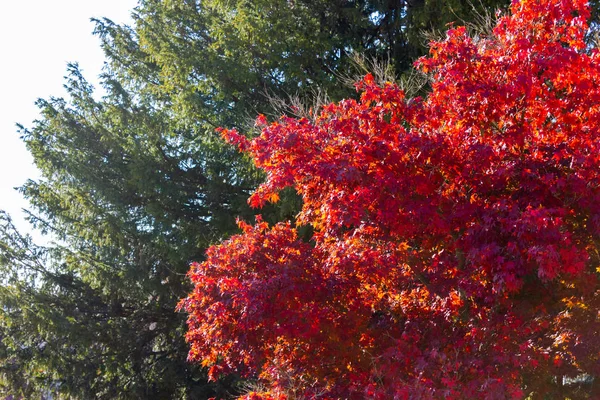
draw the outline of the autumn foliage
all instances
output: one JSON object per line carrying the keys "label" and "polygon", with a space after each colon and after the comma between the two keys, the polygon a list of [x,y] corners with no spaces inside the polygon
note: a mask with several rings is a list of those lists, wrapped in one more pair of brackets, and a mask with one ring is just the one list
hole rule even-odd
{"label": "autumn foliage", "polygon": [[[573,385],[562,385],[562,377],[600,377],[600,292],[598,283],[600,254],[600,52],[584,43],[589,12],[584,0],[530,0],[513,3],[511,15],[500,18],[491,35],[472,38],[463,27],[449,30],[445,39],[431,44],[430,56],[417,61],[417,68],[431,77],[431,90],[426,98],[407,98],[395,84],[378,85],[370,75],[357,85],[362,98],[328,105],[313,120],[285,118],[271,124],[260,116],[261,135],[251,140],[233,130],[223,132],[225,137],[253,157],[257,166],[267,173],[267,180],[249,199],[255,207],[276,200],[278,191],[291,186],[303,197],[303,208],[295,221],[271,226],[259,219],[254,226],[239,222],[243,233],[209,249],[206,262],[194,264],[189,274],[196,288],[179,306],[189,313],[190,359],[209,367],[212,379],[231,371],[261,380],[266,391],[248,394],[246,398],[496,399],[551,396],[568,392]],[[314,232],[310,241],[300,240],[295,227],[310,224]]]}

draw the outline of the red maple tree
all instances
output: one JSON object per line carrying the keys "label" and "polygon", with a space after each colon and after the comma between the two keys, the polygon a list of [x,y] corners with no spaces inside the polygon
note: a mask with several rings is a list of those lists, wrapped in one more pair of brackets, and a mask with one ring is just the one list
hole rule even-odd
{"label": "red maple tree", "polygon": [[[417,61],[417,68],[431,76],[431,90],[426,98],[407,98],[395,84],[377,85],[370,75],[357,85],[362,98],[325,106],[315,120],[284,118],[270,124],[260,116],[261,135],[251,140],[233,130],[223,132],[225,138],[251,155],[268,180],[249,198],[254,207],[278,200],[278,191],[291,186],[303,197],[303,208],[295,221],[271,226],[259,219],[254,226],[239,222],[243,233],[209,249],[206,262],[194,264],[189,274],[196,288],[179,306],[189,313],[190,359],[210,368],[210,378],[234,371],[263,381],[265,392],[247,394],[248,399],[300,398],[391,399],[496,399],[551,396],[582,389],[580,385],[563,384],[563,377],[600,377],[600,254],[600,51],[584,44],[589,13],[585,0],[531,0],[512,3],[512,13],[499,19],[492,35],[472,38],[463,27],[449,30],[445,40],[431,44],[430,56]],[[309,243],[298,238],[295,226],[312,225],[314,233]]]}

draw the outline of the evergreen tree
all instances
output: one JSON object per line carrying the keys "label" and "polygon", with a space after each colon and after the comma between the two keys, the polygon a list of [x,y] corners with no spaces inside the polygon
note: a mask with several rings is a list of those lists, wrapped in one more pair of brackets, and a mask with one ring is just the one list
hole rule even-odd
{"label": "evergreen tree", "polygon": [[[97,31],[108,61],[101,81],[104,96],[99,97],[74,64],[70,66],[65,86],[70,97],[38,100],[41,116],[30,128],[21,127],[21,134],[42,173],[42,179],[25,183],[21,190],[33,207],[29,218],[36,228],[55,234],[59,244],[43,249],[16,232],[7,215],[2,216],[0,231],[0,269],[2,273],[0,333],[0,366],[2,393],[31,397],[50,394],[86,398],[193,398],[224,397],[237,391],[233,376],[210,384],[201,368],[186,363],[187,347],[183,339],[185,316],[174,312],[176,303],[190,290],[185,275],[191,261],[202,261],[206,247],[236,231],[235,217],[252,218],[245,199],[263,178],[246,159],[220,140],[215,127],[245,127],[258,113],[275,114],[269,98],[308,94],[318,86],[334,100],[354,94],[340,82],[340,76],[351,74],[352,52],[382,59],[390,58],[397,71],[402,72],[422,50],[418,33],[456,18],[472,18],[472,8],[465,3],[428,2],[291,0],[227,1],[143,0],[134,12],[135,27],[117,25],[108,20],[97,20]],[[298,199],[290,193],[282,208],[261,211],[271,222],[294,214]]]}

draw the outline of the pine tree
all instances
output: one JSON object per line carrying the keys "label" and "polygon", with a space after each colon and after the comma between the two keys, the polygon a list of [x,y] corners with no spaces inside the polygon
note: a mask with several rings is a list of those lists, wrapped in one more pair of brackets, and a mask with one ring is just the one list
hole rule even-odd
{"label": "pine tree", "polygon": [[[101,81],[103,96],[93,89],[75,65],[70,65],[66,82],[69,97],[39,100],[40,120],[19,130],[43,176],[40,180],[26,182],[21,190],[32,206],[30,221],[40,230],[53,233],[59,243],[48,248],[38,247],[15,231],[7,215],[2,218],[0,269],[4,278],[0,296],[2,306],[0,362],[3,393],[26,396],[61,393],[79,398],[204,398],[235,394],[235,377],[207,384],[206,371],[186,362],[187,347],[183,338],[185,316],[173,312],[177,303],[190,289],[185,275],[191,262],[202,260],[207,246],[238,231],[235,217],[250,218],[255,213],[246,205],[246,198],[264,177],[248,160],[222,141],[214,129],[219,126],[248,128],[258,113],[276,114],[272,99],[296,95],[307,96],[318,87],[334,99],[354,95],[339,79],[352,71],[351,53],[359,53],[382,60],[389,58],[398,73],[411,64],[421,45],[417,39],[419,30],[445,23],[449,15],[441,5],[434,18],[433,4],[371,1],[224,1],[143,0],[134,12],[134,27],[116,25],[108,20],[97,20],[96,32],[101,39],[107,62]],[[299,198],[289,191],[283,207],[263,210],[264,217],[272,222],[295,215]]]}

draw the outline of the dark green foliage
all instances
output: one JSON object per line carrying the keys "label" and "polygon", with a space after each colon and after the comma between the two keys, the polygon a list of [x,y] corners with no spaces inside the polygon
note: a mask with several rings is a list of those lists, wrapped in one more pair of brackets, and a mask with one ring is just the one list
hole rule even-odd
{"label": "dark green foliage", "polygon": [[[271,110],[265,94],[281,97],[309,92],[318,86],[334,99],[353,96],[354,90],[341,84],[338,77],[352,71],[351,54],[359,53],[370,59],[388,60],[399,74],[408,70],[414,60],[426,52],[425,31],[445,31],[447,23],[473,21],[507,6],[508,0],[426,0],[405,1],[387,0],[220,0],[201,1],[179,0],[145,0],[137,10],[135,30],[127,30],[105,21],[98,23],[98,32],[105,37],[112,37],[107,43],[112,48],[114,38],[128,43],[129,55],[113,59],[139,78],[150,79],[153,92],[170,97],[179,110],[215,125],[233,126]],[[146,62],[144,69],[133,60],[140,60],[140,53]]]}
{"label": "dark green foliage", "polygon": [[[19,326],[19,331],[6,332],[7,356],[23,362],[20,369],[34,375],[27,383],[26,391],[38,381],[45,390],[53,388],[85,398],[156,398],[179,397],[202,398],[212,396],[218,385],[207,385],[203,374],[186,362],[186,348],[182,334],[183,316],[174,312],[175,305],[186,290],[185,274],[191,261],[202,258],[204,248],[215,239],[233,231],[236,214],[248,215],[244,199],[259,177],[232,150],[223,145],[213,132],[200,126],[186,126],[168,116],[168,108],[158,110],[143,99],[134,99],[114,80],[104,87],[107,93],[102,101],[95,101],[89,86],[73,65],[67,84],[71,100],[54,99],[39,102],[43,118],[30,130],[22,129],[22,135],[44,176],[39,182],[28,181],[21,190],[39,212],[30,217],[37,227],[52,231],[62,242],[51,251],[52,257],[45,257],[47,251],[35,248],[30,242],[16,241],[16,233],[7,227],[2,237],[6,240],[3,266],[10,271],[27,262],[40,266],[35,269],[24,266],[34,283],[26,287],[21,274],[5,287],[7,299],[14,303],[15,310],[4,309],[12,326]],[[26,344],[28,357],[13,352],[20,350],[21,342]],[[30,262],[23,257],[33,251],[37,252]],[[29,304],[31,309],[25,314],[20,304]]]}

